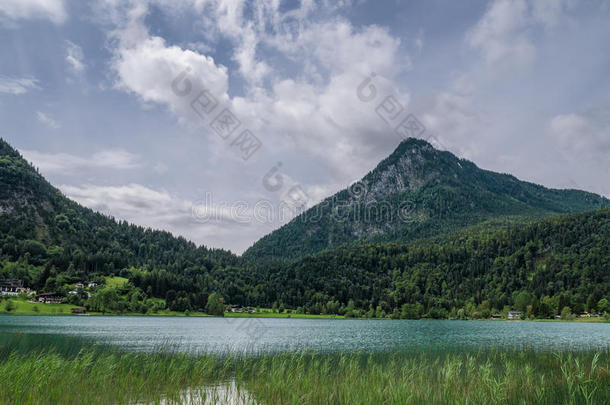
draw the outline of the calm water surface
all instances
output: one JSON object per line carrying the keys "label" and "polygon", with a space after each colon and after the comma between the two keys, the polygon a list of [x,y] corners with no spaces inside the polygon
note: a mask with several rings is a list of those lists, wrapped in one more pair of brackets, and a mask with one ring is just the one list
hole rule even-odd
{"label": "calm water surface", "polygon": [[165,317],[11,316],[0,316],[0,333],[10,332],[56,334],[65,334],[85,337],[135,350],[151,350],[167,347],[180,351],[217,352],[266,352],[312,350],[320,351],[397,349],[402,350],[428,348],[468,348],[514,346],[528,346],[539,349],[566,348],[580,349],[589,348],[600,348],[610,346],[610,323],[514,322],[479,321],[424,321],[278,319],[242,318],[189,318]]}

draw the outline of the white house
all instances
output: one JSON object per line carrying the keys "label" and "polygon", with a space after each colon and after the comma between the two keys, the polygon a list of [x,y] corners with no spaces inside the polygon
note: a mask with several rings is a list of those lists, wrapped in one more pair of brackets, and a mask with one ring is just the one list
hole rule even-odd
{"label": "white house", "polygon": [[16,279],[0,279],[0,295],[8,295],[15,296],[23,292],[26,292],[26,290],[23,286],[23,281]]}

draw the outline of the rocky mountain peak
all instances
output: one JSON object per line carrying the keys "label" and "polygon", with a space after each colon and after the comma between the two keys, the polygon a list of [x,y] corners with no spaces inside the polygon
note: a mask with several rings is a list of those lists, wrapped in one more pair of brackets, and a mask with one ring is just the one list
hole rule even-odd
{"label": "rocky mountain peak", "polygon": [[440,181],[443,176],[457,177],[457,171],[463,167],[457,158],[449,153],[436,150],[431,144],[424,140],[412,138],[408,138],[400,143],[393,153],[362,179],[362,183],[369,193],[367,198],[372,199],[407,190],[416,190],[428,184]]}

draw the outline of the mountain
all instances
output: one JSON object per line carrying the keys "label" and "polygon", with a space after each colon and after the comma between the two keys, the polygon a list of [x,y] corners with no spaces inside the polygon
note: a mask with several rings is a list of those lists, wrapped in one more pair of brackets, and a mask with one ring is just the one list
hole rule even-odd
{"label": "mountain", "polygon": [[142,271],[138,275],[141,288],[145,291],[150,287],[148,295],[164,298],[168,290],[184,291],[190,294],[206,294],[192,299],[205,303],[208,291],[221,280],[226,269],[239,263],[240,259],[228,251],[197,246],[183,238],[174,236],[167,232],[149,229],[114,220],[82,206],[70,200],[50,184],[14,149],[0,138],[0,277],[15,277],[24,279],[26,286],[39,290],[53,291],[68,283],[112,275],[132,275],[127,269],[136,268]]}
{"label": "mountain", "polygon": [[563,215],[522,224],[504,220],[473,226],[451,235],[444,235],[408,244],[389,243],[337,248],[288,263],[276,261],[276,267],[259,271],[268,278],[267,295],[290,308],[300,308],[307,313],[330,313],[351,311],[353,316],[383,317],[390,315],[403,318],[490,317],[490,310],[501,311],[506,305],[542,318],[559,314],[565,306],[577,313],[597,311],[599,301],[610,296],[610,208],[581,214]]}
{"label": "mountain", "polygon": [[402,142],[393,153],[360,181],[330,197],[300,215],[287,224],[259,240],[243,254],[244,258],[297,258],[342,246],[375,242],[407,242],[435,235],[452,232],[490,219],[515,216],[519,221],[566,213],[575,213],[610,207],[610,201],[598,195],[578,190],[557,190],[522,181],[510,175],[496,173],[478,168],[475,164],[447,152],[436,150],[426,141],[410,138]]}
{"label": "mountain", "polygon": [[[298,312],[340,314],[351,316],[418,318],[423,317],[487,317],[491,309],[507,307],[528,310],[532,316],[547,317],[569,306],[573,311],[594,310],[602,298],[610,299],[610,209],[538,219],[562,211],[580,211],[608,201],[581,191],[558,191],[519,181],[511,176],[484,171],[445,152],[438,152],[423,141],[408,140],[355,186],[328,199],[319,212],[308,211],[301,216],[309,221],[295,222],[279,230],[296,239],[303,237],[303,247],[327,251],[292,260],[277,260],[272,257],[242,259],[227,251],[197,246],[169,233],[136,226],[98,214],[66,198],[5,142],[0,139],[0,278],[20,278],[28,288],[64,293],[67,301],[94,311],[147,313],[162,310],[204,310],[211,293],[218,293],[227,303],[248,306],[290,308]],[[91,294],[68,294],[77,282],[95,281],[102,285]],[[313,236],[327,225],[326,236],[346,244],[319,243]],[[376,206],[379,212],[398,210],[400,220],[374,218]],[[127,284],[107,283],[111,275],[128,278]],[[405,227],[404,220],[413,220],[415,230]],[[410,240],[409,244],[389,242],[385,240]],[[384,230],[371,235],[366,233],[378,229]],[[293,247],[291,254],[303,253]],[[376,238],[384,243],[370,243]]]}

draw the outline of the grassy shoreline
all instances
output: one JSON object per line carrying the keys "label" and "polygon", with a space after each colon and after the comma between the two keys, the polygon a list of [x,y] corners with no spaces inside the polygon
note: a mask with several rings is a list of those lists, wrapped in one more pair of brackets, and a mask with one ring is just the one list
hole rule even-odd
{"label": "grassy shoreline", "polygon": [[[206,318],[214,318],[215,316],[200,312],[195,312],[187,314],[183,312],[169,311],[160,311],[156,313],[146,313],[148,314],[125,312],[127,313],[110,313],[90,312],[83,314],[73,314],[69,311],[63,312],[56,312],[50,311],[37,313],[30,311],[0,311],[0,316],[74,316],[116,316],[139,317],[183,317]],[[225,313],[224,318],[256,318],[279,319],[323,319],[346,320],[368,320],[401,321],[387,318],[346,318],[340,315],[321,315],[299,314],[259,313],[250,314],[242,313]],[[435,321],[443,321],[447,320],[456,321],[464,321],[479,322],[484,321],[517,323],[522,322],[546,322],[551,323],[555,322],[582,323],[608,323],[609,321],[603,318],[577,318],[568,320],[556,319],[529,319],[519,320],[497,319],[468,319],[464,320],[450,319],[442,319],[422,318],[418,320]],[[64,304],[47,304],[50,305],[66,305]]]}
{"label": "grassy shoreline", "polygon": [[535,351],[530,349],[440,350],[412,351],[317,353],[313,352],[242,355],[182,354],[159,350],[152,353],[130,353],[117,348],[94,344],[82,339],[50,335],[0,335],[0,403],[21,404],[81,404],[86,397],[89,404],[119,403],[179,403],[194,398],[193,404],[204,403],[210,387],[232,381],[238,394],[265,405],[296,404],[337,404],[341,405],[481,403],[494,404],[555,404],[559,403],[582,404],[610,403],[610,349],[571,351]]}
{"label": "grassy shoreline", "polygon": [[[0,315],[17,316],[108,316],[120,316],[143,317],[190,317],[211,318],[216,316],[200,312],[194,312],[188,313],[165,310],[154,313],[148,313],[144,314],[135,312],[115,313],[88,312],[84,314],[72,314],[71,310],[62,312],[56,311],[35,312],[29,311],[12,311],[8,312],[0,310]],[[345,319],[345,317],[337,315],[324,315],[292,314],[262,313],[247,314],[225,313],[224,318],[270,318],[293,319]],[[64,304],[46,304],[49,305],[66,305]]]}
{"label": "grassy shoreline", "polygon": [[[38,315],[53,316],[60,316],[73,315],[70,311],[74,308],[85,309],[82,307],[69,304],[54,304],[34,303],[18,299],[10,299],[15,303],[16,307],[11,311],[6,311],[5,303],[0,303],[0,315],[23,315],[34,316]],[[282,313],[274,312],[270,309],[264,308],[258,312],[252,313],[240,312],[226,312],[223,317],[234,318],[267,318],[290,319],[356,319],[393,320],[388,318],[347,318],[341,315],[319,314],[321,315],[289,313]],[[192,317],[211,317],[213,316],[202,312],[183,312],[171,311],[166,309],[143,314],[138,312],[113,313],[89,312],[77,316],[145,316]],[[560,319],[539,319],[509,320],[512,322],[527,321],[542,322],[590,322],[597,323],[610,322],[602,317],[598,318],[578,318],[566,320]],[[505,318],[499,319],[486,318],[484,319],[467,319],[474,321],[509,321]],[[433,320],[429,318],[423,318],[421,319]]]}

